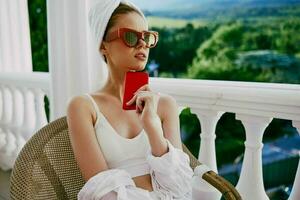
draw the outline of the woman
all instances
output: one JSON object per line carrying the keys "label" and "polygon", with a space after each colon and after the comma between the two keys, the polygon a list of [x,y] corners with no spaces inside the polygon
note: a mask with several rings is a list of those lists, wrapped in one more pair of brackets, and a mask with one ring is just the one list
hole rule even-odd
{"label": "woman", "polygon": [[87,182],[78,195],[78,199],[118,199],[145,199],[191,199],[191,180],[193,173],[189,165],[189,157],[182,151],[178,116],[176,102],[172,97],[152,92],[149,85],[142,86],[127,104],[129,105],[136,103],[136,111],[126,111],[122,110],[123,85],[125,74],[129,71],[139,71],[144,70],[149,54],[149,49],[156,45],[158,38],[158,33],[148,31],[148,25],[142,12],[131,3],[114,0],[103,0],[93,6],[89,13],[91,29],[95,34],[99,49],[108,67],[108,79],[104,87],[94,93],[75,97],[69,102],[67,113],[68,124],[70,132],[70,136],[74,154],[83,177]]}

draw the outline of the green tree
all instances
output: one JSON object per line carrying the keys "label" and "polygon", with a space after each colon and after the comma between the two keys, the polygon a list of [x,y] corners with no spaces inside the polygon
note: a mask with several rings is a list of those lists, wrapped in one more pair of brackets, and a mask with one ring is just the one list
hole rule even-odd
{"label": "green tree", "polygon": [[248,81],[279,82],[292,83],[300,83],[300,77],[298,76],[300,68],[299,64],[290,65],[287,67],[280,66],[274,63],[272,67],[268,69],[261,65],[258,67],[237,66],[236,62],[240,54],[251,51],[267,50],[271,50],[282,53],[284,55],[295,55],[296,57],[300,55],[300,35],[295,33],[300,32],[300,19],[284,20],[278,27],[278,20],[265,21],[239,22],[225,24],[219,27],[217,31],[213,33],[212,37],[207,40],[198,47],[197,54],[188,70],[188,78],[205,79]]}
{"label": "green tree", "polygon": [[29,0],[28,3],[29,17],[30,27],[31,45],[32,51],[33,71],[39,71],[48,72],[48,55],[47,34],[47,21],[46,4],[46,0]]}
{"label": "green tree", "polygon": [[201,43],[211,36],[212,30],[206,27],[195,28],[192,24],[188,24],[182,28],[173,29],[161,28],[152,28],[159,32],[159,42],[156,48],[152,49],[150,52],[150,60],[154,60],[159,63],[160,66],[159,71],[164,72],[171,73],[175,78],[179,74],[186,73],[187,67],[192,61],[196,54],[196,50]]}

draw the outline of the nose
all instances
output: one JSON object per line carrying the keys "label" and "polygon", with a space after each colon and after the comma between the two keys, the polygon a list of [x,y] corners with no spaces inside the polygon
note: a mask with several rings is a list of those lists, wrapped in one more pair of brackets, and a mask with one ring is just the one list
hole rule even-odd
{"label": "nose", "polygon": [[138,41],[138,43],[136,47],[139,48],[146,48],[146,41],[145,43],[144,39],[140,38]]}

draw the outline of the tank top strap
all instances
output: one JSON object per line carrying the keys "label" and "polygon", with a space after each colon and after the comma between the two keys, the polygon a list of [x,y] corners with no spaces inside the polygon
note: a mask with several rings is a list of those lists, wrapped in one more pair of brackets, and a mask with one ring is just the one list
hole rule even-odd
{"label": "tank top strap", "polygon": [[96,120],[95,127],[96,125],[99,120],[99,118],[103,117],[102,113],[101,113],[97,104],[94,99],[90,94],[86,93],[85,95],[89,98],[87,99],[91,99],[89,100],[91,101],[96,112]]}

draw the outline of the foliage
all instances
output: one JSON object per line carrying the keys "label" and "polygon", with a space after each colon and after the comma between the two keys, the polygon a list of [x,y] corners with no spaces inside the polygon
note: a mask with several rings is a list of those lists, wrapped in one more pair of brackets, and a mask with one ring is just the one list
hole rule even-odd
{"label": "foliage", "polygon": [[[277,52],[281,52],[280,56],[297,55],[300,53],[300,38],[299,34],[295,34],[300,31],[300,19],[293,19],[284,20],[278,27],[278,21],[264,22],[259,21],[255,23],[247,21],[236,22],[223,25],[218,28],[211,37],[198,47],[196,58],[193,59],[193,63],[189,66],[188,73],[189,78],[234,80],[239,81],[257,81],[272,82],[295,83],[300,83],[300,62],[294,57],[295,63],[288,66],[281,66],[274,63],[272,67],[267,69],[262,65],[257,63],[257,65],[253,67],[247,67],[248,63],[243,63],[243,66],[237,64],[239,56],[244,53],[252,52],[269,49],[276,53]],[[266,59],[268,55],[264,55],[265,57],[261,56],[261,60]]]}
{"label": "foliage", "polygon": [[47,34],[47,27],[46,0],[36,0],[32,1],[28,1],[28,5],[29,15],[31,41],[32,53],[33,67],[33,71],[39,71],[48,72],[48,55]]}
{"label": "foliage", "polygon": [[202,42],[209,38],[212,32],[211,28],[205,27],[207,26],[195,28],[192,24],[188,23],[185,27],[179,28],[151,28],[154,30],[159,32],[159,42],[156,48],[152,49],[150,52],[150,56],[149,60],[155,60],[159,65],[159,70],[162,72],[168,72],[173,74],[173,77],[177,77],[179,73],[186,72],[186,68],[191,62],[195,55],[195,51]]}

